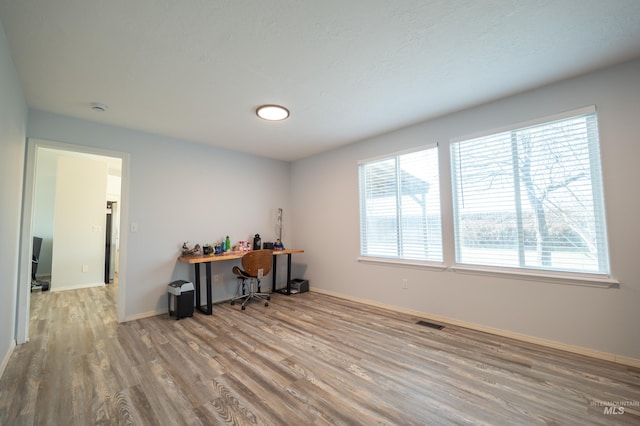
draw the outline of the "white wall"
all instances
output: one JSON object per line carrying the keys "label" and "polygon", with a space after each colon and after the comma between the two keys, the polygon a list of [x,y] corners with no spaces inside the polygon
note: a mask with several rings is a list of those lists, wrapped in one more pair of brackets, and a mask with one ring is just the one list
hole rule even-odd
{"label": "white wall", "polygon": [[[103,163],[97,166],[102,170],[105,166],[110,174],[106,176],[107,183],[106,188],[106,200],[120,202],[121,182],[118,169],[113,167],[114,159],[109,159],[103,156],[84,154],[56,149],[40,148],[37,152],[35,176],[33,223],[32,235],[43,238],[37,273],[38,279],[50,281],[52,266],[53,235],[55,223],[56,191],[59,157],[65,157],[91,159]],[[87,179],[72,179],[70,183],[72,189],[79,184],[84,184]],[[99,182],[95,182],[96,188],[90,191],[93,197],[102,187],[102,178]],[[102,254],[100,254],[100,264],[104,262]],[[119,212],[117,208],[115,216],[119,217]],[[103,277],[97,281],[103,282]],[[66,191],[70,189],[62,188]]]}
{"label": "white wall", "polygon": [[104,268],[107,176],[107,166],[105,162],[86,158],[59,156],[58,161],[56,184],[55,220],[53,246],[51,291],[64,290],[101,285],[104,281]]}
{"label": "white wall", "polygon": [[43,239],[42,243],[37,272],[37,278],[45,277],[49,280],[51,276],[52,262],[53,235],[55,222],[55,203],[58,154],[52,150],[39,150],[37,157],[37,164],[35,176],[35,190],[32,234]]}
{"label": "white wall", "polygon": [[[264,240],[274,239],[273,212],[281,206],[285,212],[285,243],[294,238],[289,225],[291,206],[289,186],[291,166],[287,163],[129,130],[69,118],[31,109],[27,133],[30,138],[47,140],[99,149],[128,153],[130,157],[129,170],[123,170],[123,187],[128,181],[128,193],[124,194],[120,207],[128,224],[121,231],[121,260],[120,291],[124,286],[124,315],[128,320],[153,313],[166,312],[166,285],[175,279],[193,279],[193,267],[176,261],[183,243],[210,243],[229,235],[234,242],[252,237],[256,233],[260,233]],[[235,292],[236,281],[231,271],[234,262],[225,262],[214,265],[214,274],[222,274],[214,285],[213,297],[216,301],[229,299]],[[133,224],[137,225],[137,232],[130,232]],[[124,270],[123,256],[127,262]]]}
{"label": "white wall", "polygon": [[2,26],[0,23],[0,292],[3,306],[0,310],[0,374],[2,373],[15,342],[18,270],[20,235],[20,216],[22,201],[23,178],[25,147],[25,132],[27,117],[27,107]]}
{"label": "white wall", "polygon": [[[292,167],[292,191],[295,245],[306,249],[307,277],[312,288],[386,305],[479,326],[569,345],[607,356],[612,354],[640,364],[640,261],[640,227],[636,224],[640,205],[640,193],[635,186],[640,180],[640,144],[637,136],[640,132],[640,60],[577,78],[413,126],[340,149],[295,162]],[[413,268],[358,263],[359,249],[359,210],[357,161],[433,142],[440,143],[441,181],[444,218],[451,217],[451,203],[449,169],[449,139],[582,107],[594,104],[598,111],[612,272],[621,283],[620,289],[603,289],[515,279],[433,271]],[[448,220],[443,224],[445,234],[452,235],[454,225]],[[401,290],[402,278],[408,278],[409,290]]]}

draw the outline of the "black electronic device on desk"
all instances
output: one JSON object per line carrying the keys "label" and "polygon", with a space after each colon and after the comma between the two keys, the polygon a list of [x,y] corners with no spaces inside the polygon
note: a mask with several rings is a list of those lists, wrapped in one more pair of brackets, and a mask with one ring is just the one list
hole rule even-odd
{"label": "black electronic device on desk", "polygon": [[261,248],[261,239],[259,234],[255,234],[253,241],[253,250],[260,250]]}

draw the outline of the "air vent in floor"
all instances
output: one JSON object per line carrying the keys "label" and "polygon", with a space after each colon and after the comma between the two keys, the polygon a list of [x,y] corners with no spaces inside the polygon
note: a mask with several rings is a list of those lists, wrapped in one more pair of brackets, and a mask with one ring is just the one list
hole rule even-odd
{"label": "air vent in floor", "polygon": [[416,324],[421,325],[439,330],[443,329],[444,327],[444,326],[426,321],[421,320],[416,323]]}

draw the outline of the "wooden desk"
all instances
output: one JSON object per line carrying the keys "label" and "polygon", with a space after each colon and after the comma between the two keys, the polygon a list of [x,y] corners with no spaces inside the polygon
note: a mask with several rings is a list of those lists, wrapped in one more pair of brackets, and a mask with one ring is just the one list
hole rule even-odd
{"label": "wooden desk", "polygon": [[[212,263],[215,262],[239,259],[247,252],[236,251],[238,252],[229,252],[218,255],[208,255],[182,256],[178,258],[179,261],[190,264],[194,264],[195,268],[195,282],[196,308],[207,315],[212,315]],[[276,281],[277,261],[278,255],[287,255],[287,281],[286,288],[278,291],[284,294],[291,295],[291,257],[293,253],[303,253],[305,250],[291,249],[273,250],[273,256],[272,279],[272,292],[276,292]],[[206,285],[205,289],[206,297],[206,304],[203,308],[201,304],[200,284],[200,264],[205,263],[206,281]]]}

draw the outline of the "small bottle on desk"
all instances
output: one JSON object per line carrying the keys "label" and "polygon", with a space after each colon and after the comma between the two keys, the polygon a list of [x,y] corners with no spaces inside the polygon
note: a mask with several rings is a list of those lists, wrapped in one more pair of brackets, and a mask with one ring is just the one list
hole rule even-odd
{"label": "small bottle on desk", "polygon": [[225,251],[229,251],[231,248],[231,244],[229,236],[227,234],[225,241]]}

